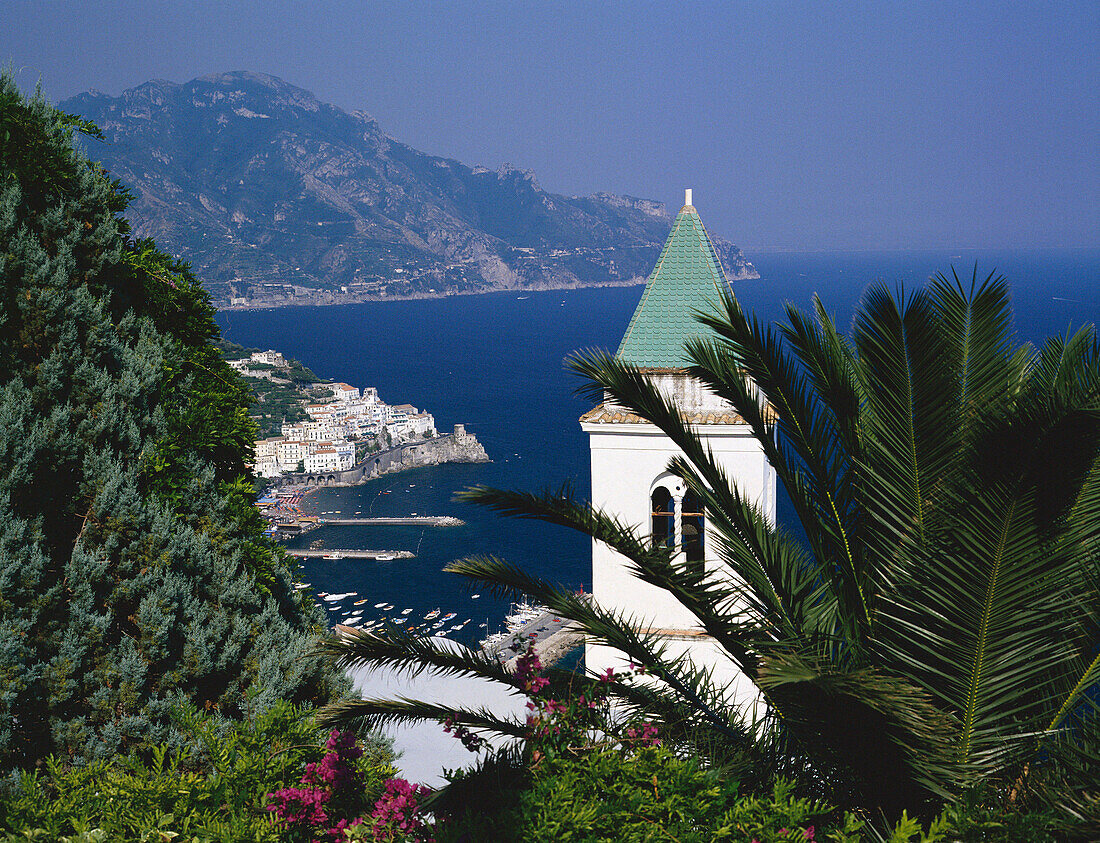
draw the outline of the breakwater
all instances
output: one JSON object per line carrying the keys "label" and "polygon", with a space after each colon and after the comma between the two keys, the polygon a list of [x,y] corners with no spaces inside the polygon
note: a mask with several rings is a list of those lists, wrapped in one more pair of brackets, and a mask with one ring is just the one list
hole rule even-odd
{"label": "breakwater", "polygon": [[385,561],[395,559],[411,559],[416,557],[412,552],[405,550],[370,550],[348,549],[291,549],[287,551],[290,555],[301,558],[324,559],[379,559]]}
{"label": "breakwater", "polygon": [[462,526],[465,522],[458,518],[451,516],[399,516],[395,517],[336,518],[328,518],[318,519],[317,523],[325,525],[356,526],[389,525],[426,526]]}
{"label": "breakwater", "polygon": [[274,480],[276,486],[300,486],[304,487],[329,486],[348,486],[360,484],[382,475],[425,466],[447,463],[481,463],[491,461],[475,435],[466,431],[464,425],[456,424],[452,433],[441,435],[428,439],[405,443],[368,455],[354,467],[345,471],[331,471],[319,473],[299,473],[285,474]]}

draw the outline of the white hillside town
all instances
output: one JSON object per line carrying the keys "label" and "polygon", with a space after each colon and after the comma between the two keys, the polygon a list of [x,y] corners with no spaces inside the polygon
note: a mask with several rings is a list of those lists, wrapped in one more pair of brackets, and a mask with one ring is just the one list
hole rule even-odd
{"label": "white hillside town", "polygon": [[[356,443],[375,443],[383,447],[418,439],[432,438],[437,434],[433,415],[409,404],[389,405],[381,400],[375,387],[360,389],[345,383],[316,384],[331,392],[332,398],[303,405],[308,420],[282,423],[281,435],[256,441],[254,471],[259,477],[270,478],[297,472],[315,473],[350,470],[356,463]],[[262,364],[282,369],[290,364],[276,351],[254,352],[249,360],[230,361],[230,365],[250,377],[270,375],[270,370],[252,370],[249,365]]]}

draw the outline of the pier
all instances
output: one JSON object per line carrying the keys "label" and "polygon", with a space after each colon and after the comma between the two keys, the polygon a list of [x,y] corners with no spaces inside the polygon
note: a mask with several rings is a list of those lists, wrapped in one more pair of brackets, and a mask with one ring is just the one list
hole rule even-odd
{"label": "pier", "polygon": [[356,518],[317,518],[318,525],[334,525],[345,526],[362,525],[366,526],[375,525],[402,525],[425,526],[463,526],[465,521],[451,516],[408,516],[406,517],[378,517]]}
{"label": "pier", "polygon": [[450,516],[369,517],[365,518],[327,518],[315,516],[300,516],[296,518],[288,518],[284,516],[284,520],[269,519],[269,523],[282,535],[298,535],[325,526],[392,526],[401,525],[431,527],[453,527],[465,525],[463,520]]}
{"label": "pier", "polygon": [[295,557],[304,558],[322,559],[329,556],[334,562],[341,558],[354,559],[382,559],[386,561],[390,559],[410,559],[416,557],[412,552],[405,550],[373,550],[337,549],[286,549],[287,553]]}

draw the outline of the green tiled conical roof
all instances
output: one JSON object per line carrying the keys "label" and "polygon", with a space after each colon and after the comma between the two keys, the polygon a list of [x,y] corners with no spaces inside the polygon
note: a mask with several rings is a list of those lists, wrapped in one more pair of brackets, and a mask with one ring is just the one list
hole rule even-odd
{"label": "green tiled conical roof", "polygon": [[721,295],[729,286],[714,247],[694,207],[688,203],[677,215],[657,263],[648,279],[640,301],[617,351],[617,358],[637,366],[652,368],[683,368],[686,364],[683,345],[688,338],[710,333],[693,315],[696,310],[709,310],[720,301]]}

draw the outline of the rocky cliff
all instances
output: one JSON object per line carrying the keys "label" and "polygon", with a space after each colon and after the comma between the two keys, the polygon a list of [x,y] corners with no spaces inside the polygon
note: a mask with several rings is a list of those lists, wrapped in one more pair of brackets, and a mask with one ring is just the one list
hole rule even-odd
{"label": "rocky cliff", "polygon": [[[425,154],[387,136],[377,122],[362,112],[345,112],[275,77],[237,71],[180,83],[152,81],[113,97],[92,91],[62,102],[60,107],[98,123],[107,141],[88,141],[87,151],[134,192],[129,216],[137,232],[189,260],[220,306],[328,302],[492,291],[632,283],[643,278],[655,263],[672,219],[661,203],[624,196],[567,197],[543,191],[533,173],[506,165],[493,170]],[[716,248],[731,280],[758,276],[731,243],[715,237]]]}
{"label": "rocky cliff", "polygon": [[407,444],[397,452],[387,466],[377,473],[383,473],[409,468],[448,463],[481,463],[490,461],[485,449],[472,433],[466,432],[464,425],[456,425],[452,434],[441,435],[427,440]]}
{"label": "rocky cliff", "polygon": [[378,476],[414,468],[450,463],[481,463],[490,461],[488,455],[474,434],[466,431],[464,425],[456,424],[452,434],[439,435],[429,439],[401,444],[381,452],[370,454],[353,468],[345,471],[335,471],[312,474],[308,473],[284,474],[274,480],[275,485],[316,486],[345,486],[363,483]]}

